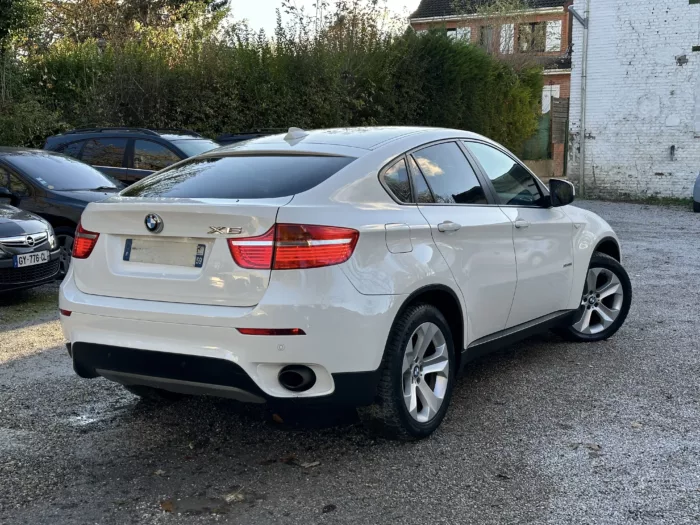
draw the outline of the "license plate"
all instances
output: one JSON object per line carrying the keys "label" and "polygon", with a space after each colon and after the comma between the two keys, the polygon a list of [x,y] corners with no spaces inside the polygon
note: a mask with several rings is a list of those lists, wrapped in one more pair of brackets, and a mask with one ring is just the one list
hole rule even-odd
{"label": "license plate", "polygon": [[15,255],[13,260],[15,268],[25,267],[30,266],[37,265],[49,262],[50,258],[49,251],[42,251],[33,253],[20,255]]}
{"label": "license plate", "polygon": [[136,239],[126,239],[123,255],[123,261],[176,266],[181,266],[199,268],[203,267],[206,245],[193,242],[180,242],[172,240]]}

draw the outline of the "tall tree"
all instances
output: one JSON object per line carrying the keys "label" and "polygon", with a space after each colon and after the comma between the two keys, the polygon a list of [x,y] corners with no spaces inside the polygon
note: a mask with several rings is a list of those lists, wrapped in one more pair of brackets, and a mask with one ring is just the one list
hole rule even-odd
{"label": "tall tree", "polygon": [[40,3],[36,0],[0,0],[0,102],[4,102],[7,97],[7,71],[13,40],[19,38],[39,22],[41,15]]}

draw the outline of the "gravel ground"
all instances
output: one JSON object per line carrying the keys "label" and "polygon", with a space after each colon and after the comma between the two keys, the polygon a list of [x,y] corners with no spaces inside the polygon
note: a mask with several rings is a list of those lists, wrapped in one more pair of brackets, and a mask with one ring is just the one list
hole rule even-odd
{"label": "gravel ground", "polygon": [[537,337],[475,363],[459,381],[448,417],[431,439],[407,444],[373,439],[348,413],[314,414],[303,421],[281,422],[265,410],[209,398],[194,398],[172,404],[148,405],[103,379],[83,380],[73,375],[54,313],[57,286],[47,286],[13,299],[0,299],[0,524],[244,523],[249,524],[286,523],[568,523],[697,523],[700,519],[700,473],[697,459],[700,452],[697,337],[700,272],[700,216],[679,208],[585,201],[581,205],[608,219],[621,237],[625,264],[632,277],[635,295],[631,313],[623,329],[608,342],[586,345],[568,344],[552,335]]}

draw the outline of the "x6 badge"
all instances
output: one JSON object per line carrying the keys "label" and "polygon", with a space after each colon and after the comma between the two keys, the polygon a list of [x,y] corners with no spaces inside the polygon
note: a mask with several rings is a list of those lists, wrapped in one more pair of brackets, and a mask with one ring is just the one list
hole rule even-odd
{"label": "x6 badge", "polygon": [[208,234],[214,234],[218,235],[229,234],[242,234],[242,228],[238,227],[228,227],[210,226],[209,229]]}

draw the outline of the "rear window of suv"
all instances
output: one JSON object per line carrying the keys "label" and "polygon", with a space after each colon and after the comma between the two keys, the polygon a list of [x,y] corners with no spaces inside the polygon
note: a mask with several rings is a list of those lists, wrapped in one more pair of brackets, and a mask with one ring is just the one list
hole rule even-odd
{"label": "rear window of suv", "polygon": [[277,155],[273,156],[236,156],[194,159],[144,179],[124,190],[120,195],[128,197],[199,198],[254,199],[283,197],[301,193],[315,187],[349,164],[356,159],[350,157],[326,156]]}

